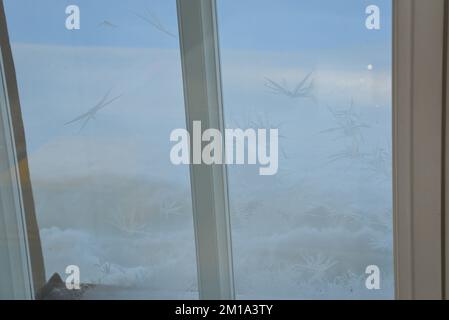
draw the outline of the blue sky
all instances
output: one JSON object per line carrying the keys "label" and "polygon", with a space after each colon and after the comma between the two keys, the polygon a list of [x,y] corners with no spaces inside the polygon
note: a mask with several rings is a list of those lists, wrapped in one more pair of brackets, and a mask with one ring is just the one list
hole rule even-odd
{"label": "blue sky", "polygon": [[[230,0],[217,0],[220,23],[220,35],[224,43],[231,43],[234,48],[293,50],[308,48],[332,48],[365,45],[375,47],[384,44],[391,32],[391,0],[302,0]],[[147,24],[135,14],[150,11],[173,33],[177,33],[176,2],[173,0],[6,0],[5,3],[12,40],[16,42],[76,45],[142,47],[178,47],[178,40],[168,38]],[[370,4],[378,5],[381,9],[382,29],[378,31],[369,31],[364,27],[365,9]],[[81,31],[69,31],[65,29],[65,8],[71,4],[77,4],[81,10]],[[119,27],[114,29],[97,26],[106,19]]]}
{"label": "blue sky", "polygon": [[[342,48],[355,45],[359,46],[363,44],[374,46],[383,45],[391,32],[391,0],[376,1],[356,0],[315,0],[311,1],[289,0],[274,1],[270,0],[244,0],[242,1],[218,1],[219,14],[221,26],[221,36],[224,42],[232,42],[234,47],[258,49],[295,50],[307,48],[334,48]],[[370,31],[365,28],[365,8],[372,4],[378,5],[381,11],[382,29],[378,31]]]}
{"label": "blue sky", "polygon": [[[162,34],[136,15],[137,14],[148,15],[148,10],[158,17],[161,22],[172,32],[177,34],[177,26],[176,5],[175,1],[159,0],[145,1],[141,0],[51,0],[5,0],[5,5],[12,42],[68,45],[75,46],[104,46],[178,48],[178,41]],[[65,10],[68,5],[78,5],[81,12],[81,30],[70,31],[65,28],[66,15]],[[106,20],[117,26],[117,28],[110,28],[98,26]]]}
{"label": "blue sky", "polygon": [[[309,64],[311,70],[318,65],[326,64],[348,70],[358,63],[371,63],[375,65],[377,70],[381,69],[387,72],[391,70],[392,42],[392,0],[292,0],[254,0],[232,1],[218,0],[220,46],[222,50],[261,52],[277,54],[294,53],[299,54],[303,57],[296,59],[289,59],[284,63],[303,66]],[[368,6],[374,4],[380,8],[381,30],[368,30],[365,26],[366,15],[365,11]]]}

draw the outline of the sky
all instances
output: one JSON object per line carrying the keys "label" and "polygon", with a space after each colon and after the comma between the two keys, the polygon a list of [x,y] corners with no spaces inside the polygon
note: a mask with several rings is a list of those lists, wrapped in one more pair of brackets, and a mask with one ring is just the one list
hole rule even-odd
{"label": "sky", "polygon": [[[172,32],[177,34],[177,26],[176,5],[175,1],[158,0],[154,1],[134,0],[40,0],[6,0],[5,5],[10,33],[14,42],[67,45],[74,46],[105,46],[128,47],[163,47],[174,48],[178,47],[178,41],[167,37],[151,27],[137,15],[148,16],[150,12],[154,15]],[[81,29],[76,31],[70,31],[65,28],[66,15],[65,10],[68,5],[76,5],[80,8],[81,20]],[[105,20],[116,26],[116,28],[100,26]]]}
{"label": "sky", "polygon": [[[229,38],[233,39],[233,47],[237,48],[298,50],[305,47],[332,48],[364,44],[373,46],[383,45],[391,29],[391,0],[348,0],[340,1],[318,0],[311,1],[285,0],[276,1],[268,0],[251,0],[233,1],[217,0],[220,23],[220,35],[226,43]],[[13,40],[19,42],[50,44],[139,47],[144,46],[164,46],[173,47],[178,45],[176,41],[170,41],[154,30],[145,27],[145,22],[135,14],[147,15],[149,11],[158,17],[161,23],[173,33],[177,33],[176,4],[174,0],[50,0],[6,0],[5,4]],[[373,32],[364,29],[365,8],[372,4],[379,6],[381,13],[382,30]],[[78,5],[81,10],[81,30],[75,32],[64,29],[67,5]],[[97,26],[106,19],[118,27],[112,30]]]}

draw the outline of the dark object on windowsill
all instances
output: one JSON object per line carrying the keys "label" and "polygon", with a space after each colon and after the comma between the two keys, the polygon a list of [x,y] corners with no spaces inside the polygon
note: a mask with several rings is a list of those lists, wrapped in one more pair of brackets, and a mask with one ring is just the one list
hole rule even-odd
{"label": "dark object on windowsill", "polygon": [[58,273],[54,273],[45,285],[40,289],[36,295],[36,300],[78,300],[82,299],[83,295],[89,288],[94,287],[91,285],[81,285],[81,288],[77,290],[76,289],[72,290],[67,289],[65,283],[62,279]]}

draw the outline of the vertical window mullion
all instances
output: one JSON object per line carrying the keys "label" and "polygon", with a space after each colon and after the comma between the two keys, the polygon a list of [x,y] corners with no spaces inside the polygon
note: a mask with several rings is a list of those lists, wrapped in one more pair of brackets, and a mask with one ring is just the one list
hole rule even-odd
{"label": "vertical window mullion", "polygon": [[13,162],[12,147],[8,117],[6,93],[4,79],[3,62],[0,56],[0,162],[0,282],[2,285],[0,289],[0,299],[29,299],[31,296],[27,279],[27,269],[26,256],[27,252],[24,239],[23,224],[21,218],[22,214],[17,195],[17,177],[14,170],[15,166]]}
{"label": "vertical window mullion", "polygon": [[394,119],[395,223],[396,296],[400,299],[442,299],[442,246],[442,165],[443,157],[442,150],[443,78],[444,0],[425,2],[417,0],[395,0],[394,71]]}
{"label": "vertical window mullion", "polygon": [[[177,0],[181,54],[187,126],[189,133],[193,138],[193,121],[201,121],[202,131],[211,128],[217,129],[224,133],[224,125],[222,107],[221,82],[215,0]],[[234,292],[229,213],[229,206],[227,186],[227,174],[225,165],[192,164],[190,168],[197,257],[199,290],[201,299],[234,299]]]}
{"label": "vertical window mullion", "polygon": [[3,273],[3,268],[9,269],[6,264],[10,264],[9,273],[1,274],[0,279],[7,279],[6,283],[1,281],[0,296],[5,293],[11,298],[29,299],[35,297],[35,293],[45,283],[45,274],[39,232],[36,219],[33,197],[29,174],[27,153],[15,71],[9,39],[3,2],[0,0],[0,180],[0,259],[2,263],[0,270]]}
{"label": "vertical window mullion", "polygon": [[[29,299],[32,297],[31,292],[31,287],[30,274],[27,261],[27,249],[24,229],[23,216],[18,194],[18,182],[16,170],[13,139],[11,133],[10,119],[3,60],[0,55],[0,274],[0,283],[2,284],[0,290],[0,298],[7,299]],[[0,46],[0,51],[4,50]]]}

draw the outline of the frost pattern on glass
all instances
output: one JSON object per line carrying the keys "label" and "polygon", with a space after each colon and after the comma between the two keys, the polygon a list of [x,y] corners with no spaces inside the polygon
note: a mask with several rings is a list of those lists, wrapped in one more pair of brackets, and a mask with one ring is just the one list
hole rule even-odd
{"label": "frost pattern on glass", "polygon": [[81,15],[80,30],[66,30],[65,25],[67,1],[55,0],[6,0],[5,4],[18,79],[38,222],[41,234],[47,279],[57,272],[65,279],[65,266],[76,265],[80,268],[81,283],[96,285],[85,293],[83,298],[198,298],[193,225],[188,167],[174,167],[169,160],[171,129],[185,127],[182,79],[177,32],[176,1],[141,1],[77,0],[70,3],[79,6]]}
{"label": "frost pattern on glass", "polygon": [[[391,21],[392,5],[390,0],[363,1],[303,0],[255,0],[235,1],[219,0],[218,5],[226,126],[243,128],[279,128],[279,173],[272,177],[260,177],[252,166],[229,166],[230,205],[237,297],[242,298],[274,298],[363,299],[394,298],[393,260],[391,127],[392,31]],[[380,270],[381,290],[368,290],[365,284],[367,278],[366,267],[376,265]],[[366,27],[366,8],[373,4],[380,8],[380,30]]]}

